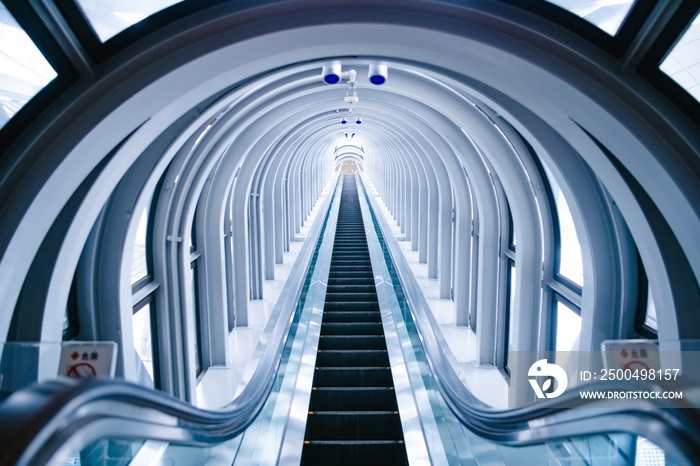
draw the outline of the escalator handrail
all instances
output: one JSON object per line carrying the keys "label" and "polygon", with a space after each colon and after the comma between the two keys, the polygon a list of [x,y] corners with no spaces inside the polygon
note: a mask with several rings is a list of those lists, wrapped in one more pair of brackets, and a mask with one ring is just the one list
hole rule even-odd
{"label": "escalator handrail", "polygon": [[239,395],[230,403],[218,410],[201,409],[167,394],[128,382],[115,380],[81,380],[62,378],[39,383],[13,393],[0,406],[0,466],[40,465],[48,463],[58,454],[68,455],[93,441],[106,438],[159,440],[181,444],[206,446],[222,442],[239,435],[253,422],[271,392],[293,316],[323,228],[326,222],[336,190],[332,188],[319,208],[320,216],[312,226],[264,329],[244,377]]}
{"label": "escalator handrail", "polygon": [[581,399],[579,391],[640,390],[663,390],[667,388],[657,383],[623,382],[590,382],[565,391],[562,395],[545,403],[534,402],[514,409],[497,409],[486,404],[474,395],[459,376],[459,368],[420,287],[385,218],[375,213],[378,209],[377,201],[361,176],[364,193],[370,204],[373,221],[383,234],[384,242],[397,275],[438,389],[451,410],[464,425],[479,436],[511,446],[524,446],[581,436],[621,432],[640,435],[650,439],[684,464],[700,464],[700,418],[700,412],[685,400],[646,400],[633,408],[626,406],[613,407],[610,402]]}

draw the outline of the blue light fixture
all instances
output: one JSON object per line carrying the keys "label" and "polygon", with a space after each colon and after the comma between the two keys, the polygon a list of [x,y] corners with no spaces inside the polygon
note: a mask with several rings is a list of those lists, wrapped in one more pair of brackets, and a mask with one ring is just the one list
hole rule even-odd
{"label": "blue light fixture", "polygon": [[322,73],[323,81],[327,84],[336,84],[341,81],[342,67],[341,63],[337,62],[330,65],[324,66]]}
{"label": "blue light fixture", "polygon": [[370,82],[375,85],[381,85],[385,83],[388,77],[388,66],[384,64],[370,64],[369,67],[368,77]]}

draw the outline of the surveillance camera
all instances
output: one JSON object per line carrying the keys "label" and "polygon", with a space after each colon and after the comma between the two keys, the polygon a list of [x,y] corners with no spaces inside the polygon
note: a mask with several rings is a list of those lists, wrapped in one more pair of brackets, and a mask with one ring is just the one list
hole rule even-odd
{"label": "surveillance camera", "polygon": [[370,82],[376,85],[380,85],[385,83],[388,77],[388,66],[384,64],[371,64],[369,67],[368,77]]}
{"label": "surveillance camera", "polygon": [[352,105],[357,103],[359,100],[359,96],[355,95],[346,95],[344,98],[345,103]]}
{"label": "surveillance camera", "polygon": [[327,66],[323,66],[322,76],[323,80],[326,84],[336,84],[340,82],[342,73],[342,67],[341,63],[337,62]]}

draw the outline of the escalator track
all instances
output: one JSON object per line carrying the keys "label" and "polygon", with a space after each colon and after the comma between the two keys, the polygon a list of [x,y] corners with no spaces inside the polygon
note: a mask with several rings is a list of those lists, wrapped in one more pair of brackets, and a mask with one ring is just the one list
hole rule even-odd
{"label": "escalator track", "polygon": [[327,464],[374,464],[397,465],[407,464],[406,452],[375,285],[354,175],[344,177],[319,343],[302,458],[302,465]]}

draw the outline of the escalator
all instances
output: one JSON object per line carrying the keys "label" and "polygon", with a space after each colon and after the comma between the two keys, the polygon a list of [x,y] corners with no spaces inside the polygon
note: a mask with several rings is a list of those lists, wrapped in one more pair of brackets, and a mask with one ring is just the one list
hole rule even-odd
{"label": "escalator", "polygon": [[[218,410],[208,411],[144,387],[116,380],[53,380],[15,392],[0,404],[0,466],[59,464],[67,458],[80,458],[83,466],[145,464],[228,466],[235,464],[451,464],[493,466],[540,464],[558,466],[634,466],[640,438],[651,439],[668,453],[666,464],[700,465],[700,414],[683,400],[647,404],[639,408],[610,408],[580,399],[576,390],[568,390],[551,404],[533,404],[501,411],[482,404],[457,375],[436,322],[402,256],[377,211],[376,200],[365,192],[361,177],[345,176],[339,189],[331,190],[319,211],[325,213],[313,226],[293,268],[272,314],[253,358],[256,362],[235,400]],[[426,456],[418,458],[416,444],[426,445]],[[405,399],[415,400],[415,411],[405,410]],[[405,360],[401,365],[395,358],[397,345]],[[306,383],[308,387],[303,397],[296,390]],[[304,399],[297,411],[294,402]]]}
{"label": "escalator", "polygon": [[379,462],[388,465],[408,464],[391,372],[367,241],[354,177],[344,177],[321,330],[302,457],[302,464],[355,464]]}

